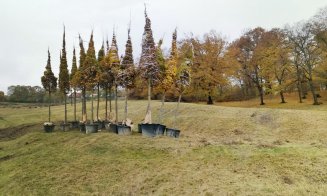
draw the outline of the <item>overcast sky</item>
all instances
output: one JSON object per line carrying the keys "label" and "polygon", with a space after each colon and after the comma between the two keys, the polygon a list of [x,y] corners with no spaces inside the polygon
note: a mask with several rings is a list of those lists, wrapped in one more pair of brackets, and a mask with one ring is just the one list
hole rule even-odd
{"label": "overcast sky", "polygon": [[144,25],[144,3],[146,3],[149,17],[152,21],[152,25],[155,41],[162,37],[164,38],[164,47],[169,48],[171,39],[171,34],[175,27],[178,27],[179,39],[189,32],[201,36],[213,29],[220,33],[231,41],[239,36],[246,29],[259,26],[269,29],[273,27],[282,27],[286,24],[292,24],[299,21],[308,19],[312,16],[321,8],[327,5],[326,0],[95,0],[91,1],[83,0],[0,0],[0,91],[7,93],[7,87],[11,85],[41,85],[40,78],[44,71],[47,59],[47,49],[50,47],[52,68],[55,74],[58,75],[59,63],[59,54],[62,42],[63,23],[66,27],[66,36],[69,70],[71,66],[72,52],[74,44],[78,49],[78,34],[80,33],[84,40],[88,41],[92,28],[94,31],[96,51],[100,48],[103,39],[109,38],[110,44],[114,26],[116,32],[120,55],[124,52],[124,47],[127,37],[127,26],[131,17],[131,33],[134,50],[134,58],[138,58],[141,48],[141,42]]}

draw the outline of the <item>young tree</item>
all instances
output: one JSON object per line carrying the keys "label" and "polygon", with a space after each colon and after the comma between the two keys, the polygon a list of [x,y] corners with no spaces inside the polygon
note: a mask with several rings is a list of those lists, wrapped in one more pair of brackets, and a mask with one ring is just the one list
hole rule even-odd
{"label": "young tree", "polygon": [[77,84],[73,82],[75,76],[78,70],[77,67],[76,56],[75,52],[75,48],[74,46],[73,52],[73,56],[71,72],[70,77],[70,86],[72,87],[74,95],[74,121],[78,120],[76,118],[76,94]]}
{"label": "young tree", "polygon": [[112,76],[114,77],[113,83],[114,81],[115,89],[115,122],[118,123],[118,88],[119,82],[117,77],[119,69],[120,69],[120,59],[119,59],[117,43],[115,33],[113,33],[113,36],[111,46],[109,50],[108,58],[110,59],[110,67],[112,72]]}
{"label": "young tree", "polygon": [[83,40],[79,34],[79,42],[80,50],[79,61],[80,65],[79,70],[79,74],[76,76],[80,76],[78,78],[80,86],[82,90],[82,121],[85,122],[87,121],[87,117],[86,102],[86,80],[84,74],[83,75],[84,64],[86,57],[86,53],[84,47]]}
{"label": "young tree", "polygon": [[82,91],[82,121],[85,122],[87,121],[86,102],[86,79],[85,79],[83,67],[84,67],[84,63],[86,56],[82,38],[79,36],[80,55],[79,56],[79,66],[75,74],[73,75],[71,83],[77,88],[81,89]]}
{"label": "young tree", "polygon": [[174,83],[178,93],[178,100],[175,112],[174,124],[173,127],[175,128],[176,126],[177,118],[179,107],[181,100],[183,92],[185,91],[188,86],[190,86],[191,82],[191,67],[193,63],[194,56],[193,51],[191,54],[189,53],[180,54],[182,59],[181,64],[178,64],[176,74],[174,79]]}
{"label": "young tree", "polygon": [[97,113],[96,118],[98,122],[99,120],[99,109],[100,93],[100,88],[101,84],[103,84],[102,78],[101,75],[101,64],[103,63],[105,56],[104,44],[102,44],[101,48],[98,53],[98,62],[97,67],[98,65],[97,71],[98,69],[97,76]]}
{"label": "young tree", "polygon": [[107,39],[106,43],[107,47],[106,55],[105,55],[103,60],[100,62],[99,67],[100,71],[98,72],[98,76],[100,79],[100,84],[105,90],[105,119],[107,120],[109,119],[108,112],[108,91],[109,89],[110,102],[109,106],[110,110],[109,109],[110,113],[112,112],[111,101],[111,91],[113,86],[114,80],[114,75],[113,70],[110,63],[110,59],[109,52],[110,48],[109,47],[109,43]]}
{"label": "young tree", "polygon": [[64,120],[64,124],[63,128],[65,131],[65,126],[67,123],[67,93],[69,92],[70,88],[69,75],[67,61],[66,55],[66,51],[65,46],[66,46],[65,39],[65,30],[64,28],[63,39],[63,45],[61,57],[60,62],[59,82],[59,87],[60,91],[64,96],[65,112],[64,110],[65,115]]}
{"label": "young tree", "polygon": [[83,74],[85,78],[86,84],[86,88],[89,90],[91,90],[91,124],[93,124],[94,120],[94,113],[93,100],[94,88],[97,83],[96,77],[97,75],[97,61],[96,57],[95,52],[93,37],[93,31],[92,31],[86,56],[82,70],[83,70]]}
{"label": "young tree", "polygon": [[136,73],[135,71],[133,55],[133,50],[132,43],[130,35],[130,27],[128,30],[128,39],[125,46],[125,54],[122,60],[121,67],[118,74],[118,80],[121,86],[125,88],[125,101],[124,118],[125,124],[127,120],[127,115],[128,107],[127,102],[128,98],[129,90],[130,89],[134,87]]}
{"label": "young tree", "polygon": [[146,20],[142,41],[142,51],[140,60],[139,64],[141,75],[142,78],[147,81],[148,85],[148,103],[146,115],[145,123],[152,123],[151,106],[151,87],[157,85],[159,81],[160,75],[160,69],[158,65],[156,54],[156,49],[153,37],[151,26],[151,22],[147,14],[146,9],[145,10],[145,22]]}
{"label": "young tree", "polygon": [[41,80],[43,87],[49,94],[49,98],[48,115],[48,122],[51,122],[51,111],[50,106],[51,108],[51,92],[55,92],[56,91],[57,83],[57,79],[52,71],[51,66],[51,59],[49,49],[48,51],[48,58],[47,62],[46,69],[44,72],[44,74],[41,78]]}
{"label": "young tree", "polygon": [[157,60],[159,64],[161,71],[161,79],[162,79],[158,87],[160,89],[162,96],[161,100],[161,104],[159,118],[159,123],[163,122],[162,121],[163,111],[166,93],[170,88],[171,90],[173,83],[174,85],[174,80],[176,76],[178,59],[177,38],[177,30],[176,28],[172,35],[172,44],[171,49],[170,56],[167,62],[165,61],[162,50],[161,51],[162,40],[160,40],[158,45],[157,48]]}

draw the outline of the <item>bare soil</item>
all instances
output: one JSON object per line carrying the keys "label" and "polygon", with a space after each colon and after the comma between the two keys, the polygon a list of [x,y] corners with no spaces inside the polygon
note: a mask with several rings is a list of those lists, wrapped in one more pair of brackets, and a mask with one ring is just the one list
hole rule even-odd
{"label": "bare soil", "polygon": [[42,129],[41,125],[39,124],[35,124],[35,123],[33,124],[25,124],[13,127],[3,128],[5,129],[0,129],[0,141],[6,141],[15,139],[35,130],[39,130]]}

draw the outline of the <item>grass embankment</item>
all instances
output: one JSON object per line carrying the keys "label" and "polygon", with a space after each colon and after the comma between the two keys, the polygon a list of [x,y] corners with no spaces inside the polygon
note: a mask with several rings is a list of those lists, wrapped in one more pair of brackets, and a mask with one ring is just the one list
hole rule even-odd
{"label": "grass embankment", "polygon": [[[88,135],[82,134],[77,131],[63,132],[58,131],[48,134],[42,132],[41,123],[47,120],[47,108],[0,108],[1,121],[0,126],[5,127],[29,122],[40,124],[28,128],[28,133],[15,139],[0,138],[0,193],[5,195],[38,194],[43,195],[74,194],[135,195],[226,195],[238,195],[242,194],[257,195],[324,195],[327,188],[327,174],[325,167],[327,160],[327,112],[314,110],[291,110],[263,108],[246,108],[214,106],[181,103],[178,127],[183,131],[179,140],[164,137],[146,138],[136,134],[129,136],[120,136],[104,132]],[[146,108],[146,101],[130,101],[130,117],[135,122],[141,121]],[[63,106],[53,106],[54,121],[62,120]],[[155,119],[161,103],[155,101],[153,105],[154,119]],[[173,116],[168,116],[163,122],[169,126],[173,125]],[[166,110],[173,110],[176,103],[166,103]]]}
{"label": "grass embankment", "polygon": [[299,103],[298,93],[285,93],[284,95],[287,103],[280,104],[281,100],[279,96],[275,96],[269,95],[265,96],[264,101],[266,104],[261,106],[258,98],[253,99],[244,101],[238,101],[226,102],[216,103],[216,105],[232,107],[238,107],[259,108],[266,108],[287,109],[312,110],[327,110],[327,91],[320,91],[319,93],[322,97],[317,99],[319,100],[318,101],[323,104],[318,106],[312,104],[313,102],[312,95],[308,92],[307,98],[302,100],[303,102],[304,103]]}

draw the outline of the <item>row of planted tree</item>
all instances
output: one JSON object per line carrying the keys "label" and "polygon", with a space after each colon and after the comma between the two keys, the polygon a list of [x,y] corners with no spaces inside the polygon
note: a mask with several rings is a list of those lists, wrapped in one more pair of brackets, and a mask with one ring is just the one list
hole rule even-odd
{"label": "row of planted tree", "polygon": [[[175,123],[179,104],[183,92],[190,83],[190,66],[192,63],[192,53],[185,54],[183,62],[178,61],[177,46],[177,29],[173,33],[171,53],[167,63],[161,63],[164,59],[163,54],[158,51],[153,38],[150,20],[145,10],[145,24],[142,42],[142,51],[139,65],[136,69],[133,58],[133,52],[132,43],[130,35],[130,27],[128,30],[128,38],[124,56],[119,59],[115,33],[113,34],[111,46],[106,42],[106,50],[103,42],[96,58],[92,31],[87,51],[85,52],[82,38],[79,37],[80,54],[79,55],[79,67],[77,67],[75,48],[73,51],[73,60],[71,73],[69,74],[66,56],[66,52],[65,29],[64,28],[62,50],[60,55],[59,90],[64,96],[65,107],[64,122],[59,126],[64,130],[78,127],[87,133],[97,132],[98,128],[105,128],[113,132],[124,134],[131,134],[130,122],[127,117],[127,103],[129,90],[135,88],[135,78],[140,77],[146,82],[148,91],[148,104],[145,119],[139,126],[139,131],[148,136],[162,135],[167,130],[168,135],[176,137],[179,135],[179,130],[166,128],[166,125],[161,125],[166,91],[173,86],[178,92],[179,96],[175,114]],[[152,123],[151,104],[151,89],[159,85],[162,90],[162,105],[160,111],[159,125]],[[42,84],[49,94],[51,101],[51,93],[57,90],[57,79],[51,69],[50,53],[48,49],[48,59],[45,72],[41,78]],[[96,119],[94,119],[94,99],[93,101],[94,90],[97,90],[97,95],[100,96],[100,87],[105,91],[105,120],[101,122],[97,111]],[[125,89],[125,98],[124,119],[119,123],[118,116],[117,92],[120,87]],[[68,123],[67,118],[67,95],[71,89],[73,91],[74,103],[74,120]],[[76,93],[79,89],[82,93],[82,117],[81,121],[77,121],[76,112]],[[91,117],[89,121],[87,114],[86,100],[85,96],[87,91],[91,91]],[[51,108],[49,103],[49,116],[48,121],[44,125],[45,130],[49,131],[53,130],[55,125],[51,121]],[[111,109],[111,90],[115,90],[115,116],[112,116]],[[108,114],[108,93],[110,96],[109,102],[110,106],[110,111]],[[98,102],[97,107],[100,107]]]}
{"label": "row of planted tree", "polygon": [[[134,97],[139,96],[144,98],[147,93],[149,101],[152,94],[161,95],[162,100],[176,98],[181,99],[181,95],[191,101],[203,100],[203,96],[208,98],[208,103],[212,103],[212,99],[219,97],[223,100],[242,100],[255,97],[260,97],[260,104],[264,104],[264,94],[280,94],[281,104],[286,102],[284,92],[298,92],[300,104],[307,92],[311,92],[314,104],[318,105],[319,90],[327,90],[327,8],[320,10],[312,19],[281,29],[277,28],[269,30],[259,27],[245,31],[239,38],[230,43],[220,35],[213,31],[204,35],[203,39],[190,35],[177,42],[177,32],[174,32],[171,50],[169,55],[164,55],[161,49],[162,38],[156,46],[152,34],[150,20],[146,14],[146,24],[144,29],[141,58],[139,62],[134,63],[133,59],[131,38],[128,33],[125,55],[119,59],[115,33],[110,47],[106,41],[106,50],[103,44],[96,58],[92,35],[86,53],[80,36],[80,63],[78,69],[74,50],[73,64],[70,76],[68,72],[64,38],[62,47],[59,80],[59,90],[66,95],[71,88],[75,94],[77,89],[83,93],[82,122],[88,122],[86,109],[85,96],[87,92],[101,89],[106,92],[106,112],[105,119],[114,121],[118,123],[117,112],[115,112],[116,117],[107,114],[107,93],[112,94],[112,90],[117,94],[118,87],[132,93]],[[56,79],[51,70],[49,53],[48,63],[42,83],[49,94],[57,88]],[[146,122],[152,123],[150,101],[147,109]],[[127,108],[124,119],[126,121]],[[192,80],[189,79],[192,72]],[[144,89],[148,89],[146,93]]]}

